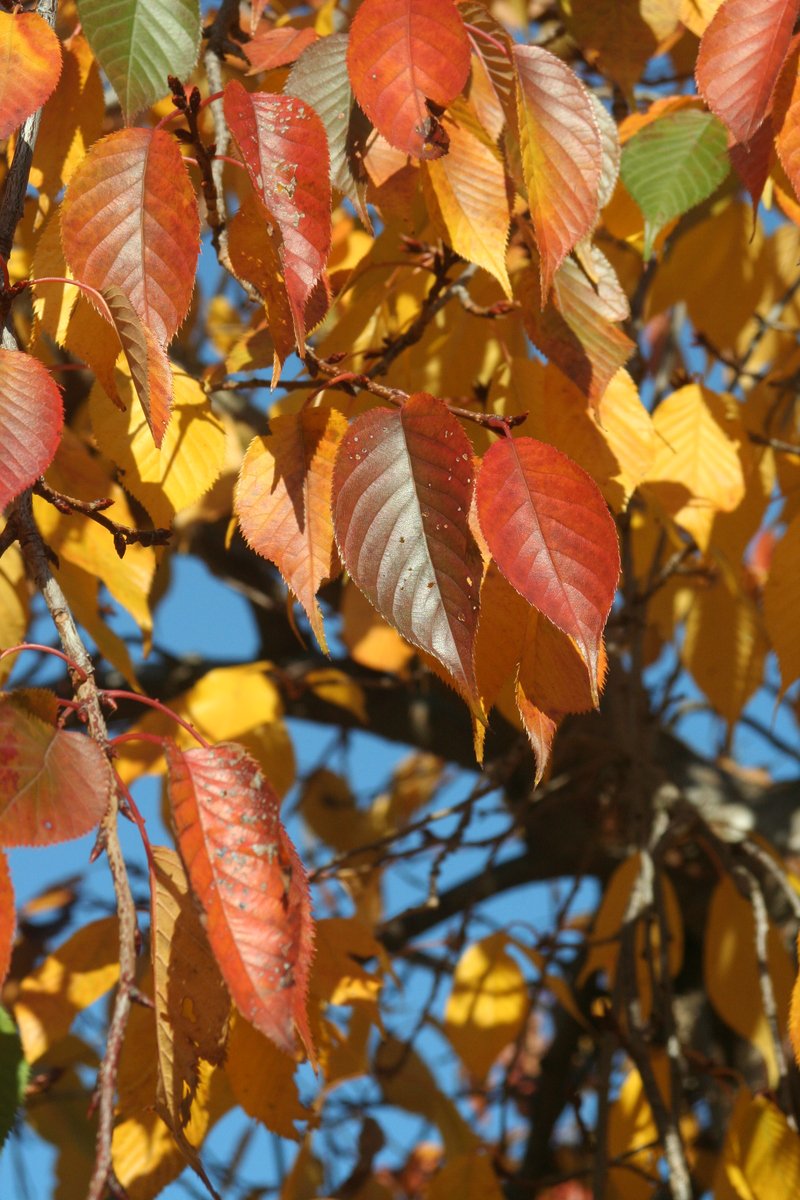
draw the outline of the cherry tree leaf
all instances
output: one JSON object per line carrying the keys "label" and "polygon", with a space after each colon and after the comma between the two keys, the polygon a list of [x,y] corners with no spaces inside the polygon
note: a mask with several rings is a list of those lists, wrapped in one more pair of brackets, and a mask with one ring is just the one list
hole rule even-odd
{"label": "cherry tree leaf", "polygon": [[197,60],[201,31],[198,0],[78,0],[78,12],[85,35],[116,93],[128,119],[168,92],[167,75],[185,79],[191,74]]}
{"label": "cherry tree leaf", "polygon": [[36,13],[13,13],[1,12],[0,17],[0,115],[0,138],[5,138],[46,102],[58,83],[62,65],[60,41],[45,20]]}
{"label": "cherry tree leaf", "polygon": [[543,48],[514,45],[513,51],[518,83],[518,118],[523,170],[540,261],[542,300],[546,298],[555,272],[573,247],[591,230],[596,220],[603,162],[603,146],[597,118],[588,92],[576,75],[562,60]]}
{"label": "cherry tree leaf", "polygon": [[0,849],[0,987],[4,983],[9,969],[16,928],[16,917],[14,893],[7,857]]}
{"label": "cherry tree leaf", "polygon": [[350,78],[357,101],[372,123],[391,145],[418,158],[435,159],[447,152],[447,139],[429,102],[436,108],[446,107],[462,90],[467,80],[470,60],[470,44],[459,12],[452,0],[364,0],[357,11],[351,27],[347,59]]}
{"label": "cherry tree leaf", "polygon": [[312,1060],[314,1056],[306,1009],[309,971],[313,952],[313,927],[310,895],[303,867],[279,819],[279,800],[255,759],[237,743],[223,743],[216,746],[183,751],[168,743],[169,795],[180,850],[193,891],[204,911],[206,932],[224,980],[241,1014],[281,1049],[293,1053],[297,1033]]}
{"label": "cherry tree leaf", "polygon": [[[468,95],[490,136],[499,137],[506,122],[508,113],[514,109],[516,92],[515,74],[511,53],[511,40],[503,27],[479,0],[466,0],[458,5],[470,40],[473,56],[472,69]],[[494,103],[483,98],[479,93],[480,86],[476,81],[476,62],[485,74],[494,97]]]}
{"label": "cherry tree leaf", "polygon": [[152,331],[142,323],[124,292],[116,286],[108,286],[102,293],[125,356],[135,390],[140,402],[156,447],[161,447],[171,412],[173,385],[172,375],[168,358]]}
{"label": "cherry tree leaf", "polygon": [[764,618],[768,634],[778,658],[781,673],[782,693],[800,676],[800,637],[797,626],[797,614],[800,601],[800,585],[797,568],[797,556],[800,549],[800,516],[795,516],[774,550],[769,575],[764,588]]}
{"label": "cherry tree leaf", "polygon": [[504,438],[493,445],[484,456],[476,486],[477,509],[481,528],[498,567],[520,594],[576,642],[589,668],[593,700],[597,702],[600,683],[600,653],[602,633],[615,593],[620,567],[616,528],[596,484],[581,468],[557,449],[532,438]]}
{"label": "cherry tree leaf", "polygon": [[623,183],[645,216],[644,258],[649,260],[655,238],[668,222],[682,215],[712,194],[728,174],[727,137],[723,127],[712,114],[693,108],[670,113],[639,130],[623,147],[620,172]]}
{"label": "cherry tree leaf", "polygon": [[306,408],[296,415],[277,416],[270,421],[270,435],[252,441],[243,462],[233,504],[245,540],[258,553],[274,562],[305,609],[320,646],[327,652],[322,616],[315,597],[320,585],[334,575],[337,563],[331,515],[334,458],[339,444],[347,428],[347,420],[338,409]]}
{"label": "cherry tree leaf", "polygon": [[331,238],[331,194],[328,170],[329,156],[325,127],[313,109],[306,103],[292,96],[247,92],[240,82],[233,80],[224,89],[224,113],[230,129],[238,145],[257,196],[280,231],[282,242],[280,253],[285,275],[285,285],[291,306],[298,346],[302,352],[305,342],[305,306],[326,264]]}
{"label": "cherry tree leaf", "polygon": [[762,0],[756,5],[750,0],[725,0],[715,14],[702,37],[696,64],[696,80],[698,89],[710,108],[729,130],[735,142],[748,142],[767,113],[773,90],[790,43],[800,0]]}
{"label": "cherry tree leaf", "polygon": [[[765,121],[764,126],[768,134],[774,134],[774,145],[781,163],[794,189],[796,196],[800,193],[800,48],[794,45],[786,61],[775,90],[773,110],[771,120]],[[768,152],[766,146],[760,158],[766,158],[769,165]]]}
{"label": "cherry tree leaf", "polygon": [[321,39],[308,47],[295,64],[285,85],[285,92],[304,100],[312,106],[322,121],[327,135],[330,155],[330,175],[332,186],[351,200],[367,229],[372,230],[365,200],[367,178],[363,163],[363,156],[369,125],[359,107],[355,104],[347,70],[348,34],[338,33]]}
{"label": "cherry tree leaf", "polygon": [[187,1125],[199,1083],[200,1059],[219,1066],[224,1055],[230,1000],[201,923],[180,858],[174,850],[154,845],[151,902],[151,937],[158,1058],[158,1107],[172,1129],[179,1132]]}
{"label": "cherry tree leaf", "polygon": [[116,286],[125,294],[141,320],[164,347],[171,340],[186,315],[191,299],[199,250],[199,217],[195,193],[174,137],[163,130],[133,128],[114,132],[95,144],[72,177],[63,202],[61,216],[62,240],[67,261],[77,279],[99,290]]}
{"label": "cherry tree leaf", "polygon": [[29,1077],[29,1066],[24,1057],[19,1032],[9,1012],[0,1004],[0,1150],[4,1145],[7,1137],[14,1127],[17,1111],[25,1100],[25,1092]]}
{"label": "cherry tree leaf", "polygon": [[291,26],[283,26],[257,32],[244,47],[244,51],[251,66],[248,74],[255,74],[293,63],[299,58],[303,51],[317,40],[317,35],[312,28],[299,29]]}
{"label": "cherry tree leaf", "polygon": [[341,443],[334,473],[334,528],[342,559],[351,577],[375,608],[407,641],[436,658],[477,713],[482,713],[475,677],[474,650],[482,561],[468,522],[474,475],[471,446],[462,428],[441,401],[424,393],[412,395],[399,411],[378,408],[362,414],[352,425]]}
{"label": "cherry tree leaf", "polygon": [[0,459],[0,510],[41,475],[55,456],[63,423],[63,407],[60,391],[43,364],[25,353],[0,348],[0,444],[2,448]]}
{"label": "cherry tree leaf", "polygon": [[6,698],[0,699],[0,846],[48,845],[82,836],[97,825],[106,809],[112,786],[112,776],[108,761],[98,744],[85,735],[59,729]]}

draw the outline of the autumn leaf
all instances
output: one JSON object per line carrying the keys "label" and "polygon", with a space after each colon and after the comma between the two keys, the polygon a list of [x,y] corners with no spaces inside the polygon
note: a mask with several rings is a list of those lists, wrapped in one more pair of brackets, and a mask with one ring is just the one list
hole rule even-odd
{"label": "autumn leaf", "polygon": [[0,462],[0,510],[41,475],[54,457],[63,423],[63,408],[60,392],[44,365],[27,354],[0,348],[0,441],[4,449]]}
{"label": "autumn leaf", "polygon": [[199,249],[199,220],[196,197],[175,139],[165,131],[135,128],[112,133],[94,145],[72,177],[61,210],[62,239],[66,258],[77,279],[101,291],[111,286],[122,290],[141,320],[164,347],[171,340],[186,315],[191,298]]}
{"label": "autumn leaf", "polygon": [[234,79],[227,85],[224,95],[225,117],[240,150],[254,190],[265,209],[267,217],[277,224],[281,237],[280,255],[299,349],[302,353],[305,342],[305,307],[326,263],[331,237],[329,157],[325,127],[312,108],[295,97],[261,93],[249,93]]}
{"label": "autumn leaf", "polygon": [[5,1007],[0,1006],[0,1150],[13,1127],[18,1109],[24,1101],[25,1091],[29,1076],[28,1064],[24,1058],[19,1033],[10,1014]]}
{"label": "autumn leaf", "polygon": [[[35,12],[1,12],[0,17],[0,58],[3,64],[0,73],[0,138],[6,138],[28,117],[44,104],[56,87],[61,71],[61,43],[47,22]],[[24,86],[19,85],[24,78]]]}
{"label": "autumn leaf", "polygon": [[232,742],[213,747],[183,751],[168,744],[169,796],[180,849],[194,893],[203,908],[208,939],[230,993],[243,1016],[284,1051],[293,1053],[298,1034],[310,1058],[314,1055],[306,1010],[308,976],[314,946],[310,897],[303,867],[278,818],[279,801],[258,764],[243,748]]}
{"label": "autumn leaf", "polygon": [[78,14],[88,41],[120,100],[125,116],[129,120],[145,107],[168,92],[167,75],[188,78],[196,61],[200,44],[200,17],[198,0],[78,0]]}
{"label": "autumn leaf", "polygon": [[103,133],[104,99],[100,71],[85,37],[76,32],[62,47],[62,69],[57,88],[43,110],[42,121],[35,147],[30,179],[31,184],[40,191],[53,197],[67,183],[89,148]]}
{"label": "autumn leaf", "polygon": [[480,556],[467,522],[473,483],[472,451],[460,425],[441,402],[421,392],[409,399],[399,411],[377,408],[362,415],[351,426],[340,445],[334,473],[334,527],[339,550],[348,573],[378,611],[407,641],[434,656],[451,675],[457,688],[479,712],[472,648],[477,624],[478,593],[482,571]]}
{"label": "autumn leaf", "polygon": [[483,1081],[493,1063],[505,1046],[514,1041],[520,1032],[529,1010],[528,989],[522,972],[516,960],[508,952],[506,934],[496,933],[470,945],[458,960],[445,1010],[445,1032],[474,1080]]}
{"label": "autumn leaf", "polygon": [[310,28],[297,28],[286,25],[279,27],[261,30],[255,33],[246,44],[245,53],[250,64],[249,75],[272,70],[295,62],[306,48],[318,40],[314,30]]}
{"label": "autumn leaf", "polygon": [[104,814],[111,793],[112,777],[107,758],[98,744],[83,734],[60,729],[32,714],[10,697],[0,697],[0,846],[49,845],[81,836],[96,826]]}
{"label": "autumn leaf", "polygon": [[786,690],[800,675],[800,638],[798,634],[796,618],[798,610],[798,575],[796,569],[798,549],[800,545],[800,517],[795,517],[778,543],[773,554],[769,575],[764,588],[764,618],[767,631],[777,656],[781,672],[782,692]]}
{"label": "autumn leaf", "polygon": [[13,885],[8,864],[7,856],[0,849],[0,988],[5,981],[9,969],[16,928],[16,917]]}
{"label": "autumn leaf", "polygon": [[597,701],[601,636],[615,593],[620,567],[615,525],[598,490],[587,474],[561,452],[531,438],[501,438],[484,456],[475,490],[481,528],[497,565],[513,586],[560,629],[575,640],[589,668],[593,697]]}
{"label": "autumn leaf", "polygon": [[725,0],[703,34],[696,64],[697,88],[712,110],[725,125],[736,142],[748,142],[765,116],[780,69],[788,49],[799,7],[798,0],[766,0],[755,6],[748,0]]}
{"label": "autumn leaf", "polygon": [[370,120],[391,145],[418,158],[435,159],[447,152],[448,140],[437,118],[438,110],[447,106],[463,89],[469,70],[470,46],[459,12],[452,0],[364,0],[357,11],[350,30],[347,60],[350,77],[357,101]]}
{"label": "autumn leaf", "polygon": [[602,164],[602,145],[599,126],[592,103],[584,86],[571,69],[552,53],[539,47],[515,46],[513,51],[518,84],[518,116],[523,169],[540,263],[542,301],[546,299],[555,273],[571,249],[593,227],[597,213]]}
{"label": "autumn leaf", "polygon": [[331,515],[333,468],[336,451],[348,424],[343,415],[335,409],[305,408],[297,416],[287,415],[272,420],[268,437],[253,440],[244,459],[233,504],[245,539],[255,551],[274,562],[304,607],[320,646],[327,651],[322,615],[315,598],[321,584],[334,576],[337,563]]}
{"label": "autumn leaf", "polygon": [[115,330],[120,341],[135,389],[156,447],[161,448],[171,413],[173,388],[171,368],[166,355],[150,328],[142,323],[124,292],[116,286],[107,286],[102,293]]}

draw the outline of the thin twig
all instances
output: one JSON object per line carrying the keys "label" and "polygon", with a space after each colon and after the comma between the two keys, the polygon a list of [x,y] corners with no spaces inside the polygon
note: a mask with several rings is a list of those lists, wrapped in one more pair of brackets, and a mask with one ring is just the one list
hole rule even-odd
{"label": "thin twig", "polygon": [[106,516],[103,510],[111,506],[115,502],[110,498],[103,498],[91,501],[82,501],[57,491],[40,478],[33,486],[32,491],[53,505],[60,513],[67,514],[78,513],[106,528],[112,535],[116,552],[122,558],[128,545],[137,543],[147,547],[168,544],[172,534],[171,530],[164,528],[157,528],[149,530],[138,530],[119,523]]}

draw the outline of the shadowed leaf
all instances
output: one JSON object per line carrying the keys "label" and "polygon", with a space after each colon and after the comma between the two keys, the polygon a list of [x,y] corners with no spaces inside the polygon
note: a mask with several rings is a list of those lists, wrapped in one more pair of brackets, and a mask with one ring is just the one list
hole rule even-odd
{"label": "shadowed leaf", "polygon": [[156,447],[161,447],[171,413],[173,382],[169,361],[150,328],[142,323],[126,295],[118,287],[110,286],[102,293],[108,307],[128,365],[133,383]]}

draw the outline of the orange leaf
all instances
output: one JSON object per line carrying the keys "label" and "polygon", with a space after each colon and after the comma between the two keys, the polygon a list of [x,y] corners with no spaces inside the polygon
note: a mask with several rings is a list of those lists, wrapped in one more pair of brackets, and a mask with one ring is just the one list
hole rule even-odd
{"label": "orange leaf", "polygon": [[540,261],[542,302],[546,299],[555,272],[575,244],[591,230],[596,220],[603,154],[599,125],[587,90],[572,70],[556,56],[539,47],[515,46],[513,50],[518,82],[518,116],[523,169]]}
{"label": "orange leaf", "polygon": [[199,248],[199,216],[194,191],[175,139],[163,130],[132,128],[113,133],[96,143],[73,175],[62,205],[62,239],[66,258],[77,279],[101,291],[114,285],[124,292],[143,323],[163,346],[171,340],[187,313],[192,293]]}
{"label": "orange leaf", "polygon": [[467,79],[470,61],[470,44],[459,13],[452,0],[363,0],[351,25],[347,61],[355,98],[370,120],[391,145],[418,158],[435,159],[447,152],[448,140],[429,102],[440,108],[446,107],[461,91]]}
{"label": "orange leaf", "polygon": [[[76,33],[63,47],[63,67],[57,88],[44,109],[34,152],[30,181],[36,189],[54,197],[69,180],[90,146],[102,135],[105,105],[99,67],[84,36]],[[42,274],[63,274],[49,271]]]}
{"label": "orange leaf", "polygon": [[259,31],[245,45],[244,50],[250,65],[249,75],[272,70],[295,62],[305,48],[318,40],[314,30],[310,28],[300,29],[288,26]]}
{"label": "orange leaf", "polygon": [[40,476],[52,460],[57,448],[63,423],[63,408],[60,392],[44,365],[29,355],[18,351],[0,349],[0,444],[2,448],[0,459],[0,510]]}
{"label": "orange leaf", "polygon": [[102,293],[129,367],[133,383],[156,447],[161,447],[171,413],[173,386],[172,375],[168,358],[151,329],[141,322],[133,306],[123,291],[115,286],[108,286]]}
{"label": "orange leaf", "polygon": [[2,12],[0,19],[0,138],[5,138],[27,118],[43,105],[55,88],[61,72],[61,45],[59,39],[44,19],[36,13],[10,13]]}
{"label": "orange leaf", "polygon": [[271,420],[269,436],[252,440],[243,463],[236,491],[234,507],[245,539],[256,552],[274,562],[305,609],[320,646],[327,652],[322,616],[315,597],[320,585],[332,577],[337,567],[331,512],[333,465],[338,445],[348,426],[344,415],[336,409],[306,408],[296,415],[279,416]]}
{"label": "orange leaf", "polygon": [[85,735],[61,730],[40,719],[5,697],[0,700],[0,846],[48,845],[78,837],[90,831],[103,816],[111,792],[112,779],[108,761],[97,743]]}
{"label": "orange leaf", "polygon": [[206,929],[214,955],[233,998],[245,1018],[283,1050],[292,1053],[297,1032],[310,1058],[314,1057],[306,1009],[309,970],[313,951],[313,928],[310,896],[303,867],[278,817],[279,801],[257,762],[237,743],[225,743],[212,747],[182,751],[173,744],[168,744],[169,792],[179,847],[194,893],[204,910]]}

